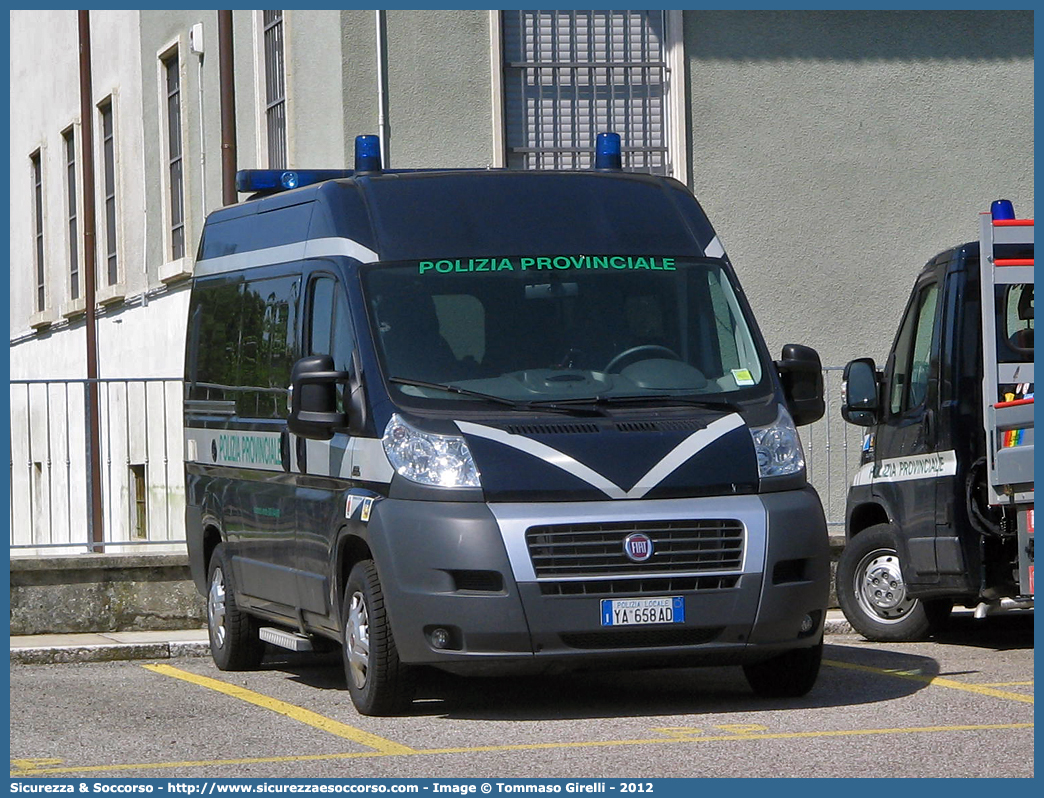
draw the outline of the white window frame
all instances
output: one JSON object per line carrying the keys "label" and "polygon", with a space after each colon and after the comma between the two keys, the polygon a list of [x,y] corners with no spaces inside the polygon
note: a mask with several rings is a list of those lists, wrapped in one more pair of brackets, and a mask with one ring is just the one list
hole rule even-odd
{"label": "white window frame", "polygon": [[[268,144],[267,109],[267,94],[266,90],[267,66],[265,57],[264,28],[264,10],[253,11],[253,33],[255,72],[255,88],[256,162],[259,168],[271,168]],[[292,72],[290,54],[291,47],[292,11],[282,8],[282,24],[283,87],[285,156],[287,167],[293,166],[292,155],[294,151],[294,144],[291,121],[293,117],[294,105],[290,88],[292,84]]]}
{"label": "white window frame", "polygon": [[[122,118],[118,88],[114,88],[94,104],[92,123],[95,129],[95,185],[96,207],[99,211],[96,215],[95,268],[96,302],[103,304],[114,303],[124,300],[126,293],[126,265],[123,230],[124,212],[122,196],[121,144],[120,125]],[[108,223],[106,216],[104,133],[102,119],[103,108],[108,104],[111,109],[113,124],[113,157],[115,228],[116,278],[114,283],[108,283],[108,243],[107,239]]]}
{"label": "white window frame", "polygon": [[[189,141],[188,118],[188,106],[185,101],[188,72],[185,55],[188,51],[186,36],[180,35],[157,50],[156,61],[158,113],[161,153],[159,160],[160,172],[162,243],[163,248],[159,276],[162,281],[167,282],[181,278],[191,276],[191,251],[194,234],[192,223],[193,214],[190,199],[187,145]],[[173,241],[171,197],[170,154],[167,78],[166,62],[173,56],[178,57],[178,70],[180,105],[179,127],[180,131],[182,175],[181,184],[183,255],[179,258],[173,257]]]}
{"label": "white window frame", "polygon": [[[82,314],[86,308],[85,300],[86,290],[85,277],[84,226],[84,212],[82,138],[81,122],[77,119],[72,121],[62,129],[61,135],[62,195],[62,239],[65,268],[64,273],[65,292],[61,310],[63,316],[70,317]],[[76,240],[78,296],[74,298],[72,290],[71,256],[73,243],[70,237],[69,222],[71,213],[75,213],[77,225]],[[66,136],[71,136],[75,158],[74,175],[76,184],[72,204],[76,206],[71,208],[69,192],[68,158],[66,148]]]}
{"label": "white window frame", "polygon": [[[664,105],[664,139],[667,150],[665,161],[667,175],[689,184],[687,147],[686,64],[684,48],[684,15],[682,10],[666,10],[664,18],[663,50],[667,66]],[[503,25],[503,10],[489,10],[491,87],[493,118],[493,142],[492,165],[496,167],[507,166],[507,126],[504,79]]]}
{"label": "white window frame", "polygon": [[[48,256],[47,218],[46,173],[47,150],[45,144],[41,144],[28,155],[28,179],[30,203],[30,216],[29,237],[32,269],[30,282],[31,298],[30,327],[48,326],[53,320],[53,313],[51,309],[50,290],[51,281],[48,272],[48,266],[51,260]],[[40,296],[42,288],[42,303]]]}

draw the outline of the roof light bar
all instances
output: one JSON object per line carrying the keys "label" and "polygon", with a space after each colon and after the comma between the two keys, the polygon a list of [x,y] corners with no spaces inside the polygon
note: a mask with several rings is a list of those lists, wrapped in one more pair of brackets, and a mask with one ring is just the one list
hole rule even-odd
{"label": "roof light bar", "polygon": [[596,141],[595,169],[607,169],[618,170],[622,169],[622,148],[619,134],[610,132],[598,134]]}
{"label": "roof light bar", "polygon": [[238,192],[270,192],[288,190],[328,180],[344,178],[353,176],[353,171],[328,169],[314,170],[239,170],[236,175],[236,187]]}

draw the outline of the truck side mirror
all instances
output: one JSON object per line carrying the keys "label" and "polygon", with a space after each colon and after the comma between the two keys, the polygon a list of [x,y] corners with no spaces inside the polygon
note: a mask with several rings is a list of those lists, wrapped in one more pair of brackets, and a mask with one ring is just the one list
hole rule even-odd
{"label": "truck side mirror", "polygon": [[860,426],[870,426],[877,423],[880,409],[879,388],[875,363],[872,358],[861,358],[849,362],[844,369],[843,375],[841,412],[845,421]]}
{"label": "truck side mirror", "polygon": [[794,344],[786,344],[782,350],[782,358],[775,363],[780,376],[789,412],[796,426],[801,426],[813,423],[821,418],[825,412],[824,388],[821,360],[816,350],[806,346]]}
{"label": "truck side mirror", "polygon": [[328,440],[332,438],[334,429],[347,426],[347,416],[337,411],[336,384],[348,380],[348,373],[334,370],[333,358],[329,355],[314,355],[299,359],[293,366],[291,374],[291,405],[287,423],[290,432],[301,437],[316,440]]}

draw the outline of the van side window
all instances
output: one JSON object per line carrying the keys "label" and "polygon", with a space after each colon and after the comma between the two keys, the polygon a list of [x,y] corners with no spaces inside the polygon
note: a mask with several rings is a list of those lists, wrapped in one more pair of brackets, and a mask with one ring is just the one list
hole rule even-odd
{"label": "van side window", "polygon": [[188,347],[187,388],[187,400],[202,411],[206,408],[223,415],[233,413],[235,405],[234,388],[238,363],[239,319],[235,311],[241,304],[242,282],[211,283],[194,290],[189,314],[190,324],[190,343]]}
{"label": "van side window", "polygon": [[292,276],[261,280],[200,286],[194,291],[190,319],[198,344],[192,349],[196,362],[190,373],[189,400],[211,403],[209,408],[216,412],[254,418],[284,418],[291,366],[296,359],[296,312],[299,277]]}
{"label": "van side window", "polygon": [[239,388],[237,415],[264,418],[285,418],[285,399],[296,348],[292,343],[296,326],[295,310],[299,279],[295,276],[247,282],[244,286],[239,368],[236,383]]}
{"label": "van side window", "polygon": [[931,284],[922,290],[903,323],[895,348],[895,359],[891,380],[890,409],[893,414],[899,414],[921,405],[927,396],[938,295],[938,284]]}

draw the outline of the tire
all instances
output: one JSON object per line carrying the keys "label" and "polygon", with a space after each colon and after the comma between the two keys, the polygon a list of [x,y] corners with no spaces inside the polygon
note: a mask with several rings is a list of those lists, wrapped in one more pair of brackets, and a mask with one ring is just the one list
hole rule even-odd
{"label": "tire", "polygon": [[758,696],[772,698],[793,698],[803,696],[811,690],[817,679],[822,659],[823,649],[823,640],[813,646],[789,651],[763,662],[743,666],[744,674],[750,686]]}
{"label": "tire", "polygon": [[219,669],[225,671],[251,670],[259,666],[263,657],[265,645],[259,638],[259,622],[239,609],[235,599],[235,589],[228,555],[223,544],[218,544],[211,557],[208,574],[207,616],[210,647],[213,660]]}
{"label": "tire", "polygon": [[342,656],[349,693],[358,713],[365,715],[390,715],[403,713],[411,705],[415,690],[414,670],[400,662],[386,611],[383,592],[373,560],[365,560],[356,564],[351,570],[343,596],[341,619],[343,630]]}
{"label": "tire", "polygon": [[889,525],[882,524],[868,528],[848,541],[839,559],[836,578],[836,591],[842,611],[853,628],[868,640],[878,642],[898,642],[921,640],[933,629],[946,621],[952,608],[952,602],[942,599],[923,601],[907,596],[894,530]]}

